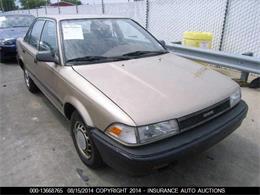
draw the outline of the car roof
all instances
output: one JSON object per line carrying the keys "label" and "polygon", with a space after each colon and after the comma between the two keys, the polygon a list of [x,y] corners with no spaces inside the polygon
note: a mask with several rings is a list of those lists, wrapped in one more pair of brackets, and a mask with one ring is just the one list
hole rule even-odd
{"label": "car roof", "polygon": [[40,16],[37,18],[48,18],[56,20],[60,20],[77,19],[93,19],[98,18],[96,19],[111,18],[126,18],[128,17],[116,16],[100,15],[87,15],[83,14],[85,15],[80,14],[74,15],[64,15],[60,14],[62,15],[54,15]]}

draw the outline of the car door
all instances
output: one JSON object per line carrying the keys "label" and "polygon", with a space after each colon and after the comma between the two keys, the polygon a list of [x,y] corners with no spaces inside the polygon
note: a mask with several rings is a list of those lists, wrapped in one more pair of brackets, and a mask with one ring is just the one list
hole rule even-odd
{"label": "car door", "polygon": [[[58,74],[57,74],[59,69],[61,65],[51,62],[36,61],[35,63],[36,63],[35,67],[38,77],[42,83],[41,83],[43,90],[45,94],[52,102],[58,109],[62,109],[62,101],[60,101],[57,95],[57,93],[55,89],[57,85]],[[56,21],[49,19],[47,19],[44,25],[41,35],[39,46],[39,52],[51,52],[58,60],[59,58],[59,53],[57,39],[57,26]]]}
{"label": "car door", "polygon": [[39,19],[37,20],[36,20],[28,32],[24,39],[23,43],[21,47],[23,54],[24,61],[26,68],[29,72],[34,81],[35,80],[36,80],[38,76],[36,72],[36,65],[35,61],[37,52],[38,52],[38,48],[40,40],[41,34],[45,21],[46,20]]}

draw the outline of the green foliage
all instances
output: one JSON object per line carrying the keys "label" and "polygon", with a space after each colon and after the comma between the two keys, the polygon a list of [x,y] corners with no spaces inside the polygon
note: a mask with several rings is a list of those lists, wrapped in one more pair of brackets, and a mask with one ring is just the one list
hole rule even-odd
{"label": "green foliage", "polygon": [[29,9],[38,8],[42,6],[46,6],[45,5],[50,3],[50,0],[20,0],[21,5],[23,9]]}
{"label": "green foliage", "polygon": [[68,2],[73,4],[76,5],[81,5],[82,4],[80,0],[63,0],[64,2]]}
{"label": "green foliage", "polygon": [[[47,5],[51,3],[50,0],[20,0],[21,5],[23,9],[29,9],[38,8],[42,6],[45,6],[47,3]],[[82,4],[80,0],[64,0],[64,2],[67,2],[72,3],[76,5],[78,5]],[[10,0],[5,0],[8,1]],[[51,1],[54,2],[56,1]]]}
{"label": "green foliage", "polygon": [[15,0],[0,0],[0,6],[2,11],[8,11],[13,10],[17,8],[15,4]]}

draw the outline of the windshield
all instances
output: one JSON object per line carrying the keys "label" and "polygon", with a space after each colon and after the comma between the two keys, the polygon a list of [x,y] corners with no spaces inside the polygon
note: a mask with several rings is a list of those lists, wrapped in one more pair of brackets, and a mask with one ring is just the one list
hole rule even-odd
{"label": "windshield", "polygon": [[167,51],[148,33],[140,26],[131,20],[129,19],[78,19],[76,20],[66,20],[61,23],[63,35],[63,41],[65,53],[65,59],[67,63],[74,64],[86,64],[86,62],[106,61],[113,60],[124,60],[141,57],[161,54]]}
{"label": "windshield", "polygon": [[0,16],[0,28],[7,28],[24,27],[29,27],[33,21],[34,19],[34,17],[32,16],[23,16],[15,15],[12,15],[8,16]]}

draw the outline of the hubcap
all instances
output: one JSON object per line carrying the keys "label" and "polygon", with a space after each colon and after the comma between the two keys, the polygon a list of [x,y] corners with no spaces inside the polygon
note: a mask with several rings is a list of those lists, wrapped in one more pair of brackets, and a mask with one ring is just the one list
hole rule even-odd
{"label": "hubcap", "polygon": [[77,145],[81,153],[88,159],[90,159],[92,154],[91,141],[90,143],[89,137],[87,133],[86,128],[81,122],[77,121],[74,126],[74,133]]}
{"label": "hubcap", "polygon": [[79,131],[78,131],[76,136],[77,142],[79,146],[82,150],[85,150],[86,148],[86,142],[83,132]]}
{"label": "hubcap", "polygon": [[30,88],[29,78],[29,74],[27,70],[24,71],[25,82],[28,88],[29,86]]}

